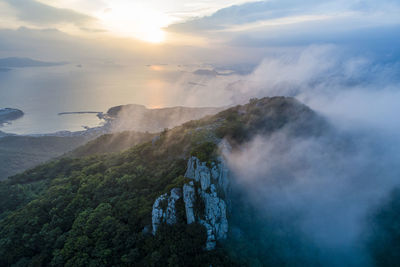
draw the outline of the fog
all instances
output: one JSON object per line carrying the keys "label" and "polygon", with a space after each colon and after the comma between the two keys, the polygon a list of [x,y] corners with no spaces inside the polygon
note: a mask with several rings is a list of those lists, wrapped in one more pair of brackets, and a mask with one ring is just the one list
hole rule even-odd
{"label": "fog", "polygon": [[[244,195],[266,225],[277,223],[289,232],[280,235],[276,242],[289,243],[291,239],[308,240],[301,247],[300,257],[327,266],[365,266],[371,264],[369,252],[365,244],[368,240],[370,227],[368,217],[400,182],[399,151],[400,147],[399,126],[398,120],[400,97],[398,81],[398,62],[385,63],[377,62],[365,57],[349,57],[348,52],[335,46],[312,46],[300,50],[288,52],[272,58],[264,59],[252,74],[226,88],[226,92],[231,92],[231,99],[240,102],[251,97],[281,95],[294,96],[323,116],[333,126],[320,136],[296,137],[291,134],[289,125],[284,129],[269,136],[258,136],[243,146],[240,150],[226,156],[235,179],[237,193]],[[269,251],[271,236],[260,236],[263,241],[258,249]],[[286,254],[294,254],[296,249],[284,247],[279,253]],[[290,265],[301,265],[301,262],[294,263],[287,259]],[[254,231],[257,226],[246,225]]]}

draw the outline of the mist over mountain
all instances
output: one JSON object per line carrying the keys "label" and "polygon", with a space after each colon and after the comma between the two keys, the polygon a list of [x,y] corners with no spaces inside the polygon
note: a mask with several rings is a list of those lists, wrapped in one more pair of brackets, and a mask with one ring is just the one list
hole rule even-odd
{"label": "mist over mountain", "polygon": [[234,0],[153,0],[149,1],[103,0],[0,0],[0,106],[15,109],[0,109],[0,266],[294,266],[363,267],[400,266],[400,120],[400,2],[396,0],[337,0],[315,1],[274,0],[262,1]]}
{"label": "mist over mountain", "polygon": [[[2,264],[29,262],[78,265],[104,261],[118,265],[133,261],[144,266],[174,261],[176,265],[282,265],[295,266],[314,265],[334,266],[353,265],[374,266],[391,247],[370,247],[370,241],[386,231],[385,225],[370,219],[372,215],[398,185],[399,169],[391,148],[384,145],[373,135],[353,131],[342,132],[323,117],[293,98],[276,97],[251,100],[247,105],[233,107],[198,121],[192,121],[144,139],[131,149],[124,152],[105,155],[92,150],[103,144],[112,147],[121,142],[124,135],[104,136],[81,148],[80,158],[63,158],[35,168],[1,183],[1,238],[12,242],[0,242]],[[203,210],[216,209],[207,197],[211,180],[212,187],[216,186],[215,196],[227,206],[228,236],[217,240],[217,248],[210,250],[203,249],[210,240],[202,221],[187,225],[189,199],[180,197],[169,209],[174,219],[172,223],[167,216],[154,236],[150,231],[156,198],[193,183],[200,197],[195,202],[195,214],[201,218]],[[216,171],[210,167],[225,161],[229,175],[224,177],[229,184],[222,192],[212,173]],[[189,157],[199,159],[194,171],[200,178],[189,178]],[[85,254],[74,249],[85,239]],[[24,240],[28,235],[36,247],[30,247]],[[50,214],[38,212],[46,207],[53,209]],[[54,231],[59,232],[49,240],[49,233]],[[373,229],[380,229],[377,236]],[[35,235],[39,230],[43,235]]]}
{"label": "mist over mountain", "polygon": [[[173,261],[180,265],[190,265],[193,256],[197,257],[196,263],[223,265],[239,263],[243,260],[228,257],[229,251],[221,247],[215,251],[204,251],[206,233],[200,224],[186,224],[186,216],[182,209],[176,206],[179,217],[177,225],[166,225],[161,227],[158,234],[154,236],[146,230],[151,224],[152,208],[155,197],[174,188],[184,185],[188,178],[184,178],[186,167],[186,159],[190,156],[198,157],[202,161],[217,161],[218,145],[222,140],[227,140],[235,150],[258,134],[269,135],[278,130],[289,127],[294,136],[319,135],[326,125],[325,121],[311,110],[294,99],[278,98],[254,100],[248,105],[235,107],[197,121],[191,121],[172,129],[159,133],[158,137],[140,144],[127,151],[117,154],[93,156],[76,159],[63,158],[38,167],[1,183],[2,230],[0,235],[2,240],[11,239],[11,243],[6,242],[0,250],[9,251],[7,258],[1,258],[2,264],[6,264],[39,261],[43,264],[47,262],[54,264],[77,264],[95,262],[99,259],[97,253],[104,254],[108,249],[115,252],[101,256],[102,260],[119,265],[128,262],[134,262],[144,265]],[[117,234],[113,242],[105,236],[101,237],[94,233],[101,230],[89,229],[94,226],[89,218],[86,224],[89,228],[82,232],[76,228],[78,221],[84,216],[97,216],[101,222],[105,218],[102,214],[94,215],[104,209],[113,223],[113,228],[108,229],[110,235]],[[46,242],[46,247],[38,248],[41,252],[37,254],[36,249],[25,246],[22,236],[30,236],[43,227],[49,227],[45,232],[54,230],[66,237],[65,241],[53,239]],[[38,203],[34,210],[42,209],[47,201],[55,201],[54,197],[58,198],[61,209],[54,210],[54,216],[60,216],[61,221],[55,222],[53,215],[48,216],[46,212],[31,217],[29,203]],[[87,246],[85,255],[69,249],[69,246],[75,247],[80,238],[86,238],[91,245]],[[37,216],[39,220],[37,225],[30,229],[23,227],[31,223],[23,220],[30,220]],[[39,244],[39,239],[44,238],[47,234],[31,238],[34,244]],[[20,245],[24,246],[23,256],[17,250]],[[108,137],[100,137],[96,142],[103,143]],[[14,232],[13,227],[21,227],[26,230]],[[122,249],[117,251],[114,245],[116,241]],[[152,244],[147,248],[142,247],[143,242]],[[72,195],[61,191],[72,190]],[[129,236],[135,236],[135,241],[130,241]],[[8,194],[18,194],[11,199]],[[92,188],[83,189],[90,183]],[[229,201],[228,194],[224,200]],[[20,187],[25,188],[18,193]],[[103,245],[97,246],[98,241]],[[77,207],[76,200],[80,203]]]}
{"label": "mist over mountain", "polygon": [[130,131],[153,132],[158,132],[164,129],[172,128],[190,120],[196,120],[208,115],[213,115],[224,109],[222,108],[217,108],[207,107],[199,108],[181,107],[157,108],[149,109],[142,105],[130,104],[132,105],[127,105],[112,107],[107,111],[106,115],[110,120],[110,127],[112,131]]}

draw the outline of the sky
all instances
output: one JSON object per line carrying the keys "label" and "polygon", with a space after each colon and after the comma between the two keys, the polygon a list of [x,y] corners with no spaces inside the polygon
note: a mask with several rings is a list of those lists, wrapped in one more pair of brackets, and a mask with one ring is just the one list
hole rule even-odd
{"label": "sky", "polygon": [[163,28],[173,23],[183,21],[189,18],[208,15],[216,11],[221,8],[234,4],[239,4],[244,1],[228,1],[224,0],[214,1],[191,1],[191,2],[179,0],[175,1],[166,1],[152,0],[148,1],[108,0],[59,0],[55,1],[43,0],[2,0],[1,3],[3,19],[2,23],[5,25],[12,25],[16,22],[34,27],[55,27],[70,32],[108,32],[114,35],[126,36],[156,43],[165,40],[165,34]]}
{"label": "sky", "polygon": [[83,35],[106,35],[127,37],[153,43],[192,41],[198,43],[199,37],[206,38],[207,42],[213,41],[220,42],[243,42],[243,34],[250,38],[266,34],[275,35],[279,32],[286,31],[285,35],[294,33],[298,35],[305,29],[320,34],[327,30],[334,33],[340,31],[354,29],[361,29],[399,24],[400,20],[399,14],[400,8],[399,1],[394,0],[374,1],[370,0],[328,1],[307,0],[305,1],[287,0],[280,1],[274,0],[256,2],[239,0],[235,1],[217,0],[212,1],[206,0],[187,1],[181,0],[166,1],[162,0],[134,1],[122,0],[0,0],[1,28],[17,28],[21,26],[37,29],[54,28],[70,34]]}
{"label": "sky", "polygon": [[[148,57],[153,56],[166,61],[199,62],[228,62],[238,64],[247,63],[258,64],[265,55],[266,51],[280,47],[294,47],[318,44],[334,44],[357,47],[361,42],[363,47],[385,47],[380,42],[399,42],[396,36],[400,23],[400,1],[396,0],[375,1],[371,0],[308,0],[304,1],[290,0],[244,1],[210,0],[187,1],[183,0],[150,0],[144,1],[112,0],[0,0],[0,54],[8,54],[23,55],[33,51],[37,57],[52,58],[56,55],[60,57],[82,57],[82,53],[99,58],[105,54],[127,59],[131,55]],[[74,51],[62,45],[67,42],[76,43]]]}

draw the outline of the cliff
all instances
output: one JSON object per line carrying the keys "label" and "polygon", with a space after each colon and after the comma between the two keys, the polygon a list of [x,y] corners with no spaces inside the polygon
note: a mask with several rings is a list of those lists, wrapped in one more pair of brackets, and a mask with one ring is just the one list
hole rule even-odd
{"label": "cliff", "polygon": [[218,163],[213,163],[211,167],[207,167],[205,162],[201,162],[197,157],[191,157],[188,161],[185,177],[192,180],[184,184],[182,188],[176,188],[172,189],[170,194],[163,194],[154,201],[152,212],[152,220],[153,234],[156,234],[158,228],[161,223],[174,224],[177,222],[176,217],[177,212],[176,201],[183,197],[187,224],[198,222],[206,228],[207,234],[207,241],[205,246],[208,251],[214,249],[216,245],[216,241],[226,239],[228,231],[227,206],[223,196],[228,195],[229,184],[228,171],[222,158],[218,159]]}

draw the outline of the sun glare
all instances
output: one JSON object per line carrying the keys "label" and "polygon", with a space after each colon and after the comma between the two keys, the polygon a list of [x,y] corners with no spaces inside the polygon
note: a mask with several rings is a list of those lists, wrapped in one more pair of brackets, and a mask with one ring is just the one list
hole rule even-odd
{"label": "sun glare", "polygon": [[162,28],[168,24],[169,18],[163,14],[150,9],[144,9],[144,8],[131,3],[126,3],[123,5],[117,5],[96,15],[104,24],[107,29],[111,32],[118,35],[135,38],[144,41],[152,43],[161,43],[165,41],[166,35]]}
{"label": "sun glare", "polygon": [[154,28],[156,29],[149,29],[143,36],[142,40],[153,43],[160,43],[164,41],[165,39],[165,33],[162,29],[158,28]]}

